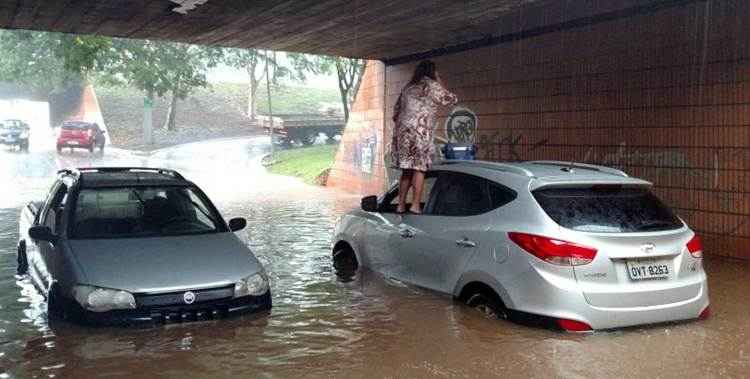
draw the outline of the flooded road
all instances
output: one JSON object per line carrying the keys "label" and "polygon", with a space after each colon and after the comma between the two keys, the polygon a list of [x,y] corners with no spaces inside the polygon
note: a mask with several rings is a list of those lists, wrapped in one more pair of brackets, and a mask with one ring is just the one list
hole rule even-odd
{"label": "flooded road", "polygon": [[[750,264],[707,258],[713,315],[708,321],[673,324],[581,335],[531,328],[488,318],[441,295],[386,280],[373,273],[361,272],[351,282],[340,282],[332,270],[329,253],[331,232],[339,215],[358,204],[358,198],[330,190],[310,187],[296,180],[267,174],[258,161],[267,149],[267,138],[207,142],[166,149],[147,155],[110,148],[102,157],[83,151],[58,155],[51,149],[35,145],[29,154],[0,150],[0,377],[145,377],[207,378],[254,377],[282,378],[291,377],[634,377],[750,377]],[[45,195],[52,175],[59,167],[148,165],[175,168],[202,187],[227,219],[238,215],[248,219],[248,228],[241,233],[270,274],[274,305],[270,313],[215,321],[171,325],[149,329],[87,328],[69,324],[48,325],[42,298],[22,279],[15,277],[18,211],[26,202]]]}

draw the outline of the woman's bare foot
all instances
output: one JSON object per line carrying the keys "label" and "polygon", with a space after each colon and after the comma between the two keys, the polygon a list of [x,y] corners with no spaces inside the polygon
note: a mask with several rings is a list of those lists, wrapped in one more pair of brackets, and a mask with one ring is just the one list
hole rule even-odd
{"label": "woman's bare foot", "polygon": [[409,209],[409,212],[413,214],[422,214],[421,209],[417,208],[413,208],[413,207]]}
{"label": "woman's bare foot", "polygon": [[404,206],[403,208],[399,206],[398,208],[397,206],[396,213],[398,214],[402,214],[406,212],[406,210]]}

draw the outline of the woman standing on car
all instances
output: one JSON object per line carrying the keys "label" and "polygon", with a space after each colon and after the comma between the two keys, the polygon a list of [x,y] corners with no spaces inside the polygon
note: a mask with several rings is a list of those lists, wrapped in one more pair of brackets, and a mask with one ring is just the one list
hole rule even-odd
{"label": "woman standing on car", "polygon": [[411,207],[408,211],[412,213],[421,213],[421,200],[425,173],[431,165],[434,152],[433,138],[438,107],[452,105],[457,102],[457,97],[445,88],[436,70],[434,62],[426,60],[419,63],[410,82],[403,88],[400,96],[395,105],[393,120],[395,124],[391,146],[392,167],[402,170],[398,192],[399,200],[397,212],[402,213],[406,212],[406,199],[409,188],[413,190]]}

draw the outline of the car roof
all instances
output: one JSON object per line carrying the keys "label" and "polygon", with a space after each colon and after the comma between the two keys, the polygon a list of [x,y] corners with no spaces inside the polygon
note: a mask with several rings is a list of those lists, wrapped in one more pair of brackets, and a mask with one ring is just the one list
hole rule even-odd
{"label": "car roof", "polygon": [[94,188],[144,186],[190,186],[194,185],[177,172],[169,169],[141,167],[96,167],[92,168],[83,168],[62,170],[58,173],[65,176],[74,176],[81,188]]}
{"label": "car roof", "polygon": [[504,184],[515,183],[517,187],[527,187],[531,190],[549,186],[587,185],[592,184],[645,185],[652,185],[647,181],[629,176],[624,171],[604,166],[573,162],[549,161],[499,162],[457,160],[447,160],[433,166],[432,170],[447,171],[454,171],[472,174],[496,180]]}

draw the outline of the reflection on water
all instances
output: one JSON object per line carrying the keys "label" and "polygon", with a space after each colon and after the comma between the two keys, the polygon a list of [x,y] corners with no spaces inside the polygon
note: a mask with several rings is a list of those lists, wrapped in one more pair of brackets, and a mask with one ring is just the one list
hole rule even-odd
{"label": "reflection on water", "polygon": [[[111,149],[103,158],[77,152],[59,157],[52,151],[35,151],[23,156],[0,150],[0,176],[4,184],[0,214],[0,373],[21,377],[311,377],[477,377],[500,376],[523,377],[739,377],[750,375],[750,306],[746,298],[750,285],[747,280],[749,264],[708,260],[714,315],[710,321],[578,335],[529,328],[491,319],[439,295],[383,279],[371,272],[358,272],[353,281],[341,282],[333,272],[330,260],[330,234],[339,215],[358,203],[357,197],[306,186],[295,180],[266,174],[257,161],[266,148],[263,140],[239,140],[200,144],[164,150],[149,156]],[[174,167],[205,189],[227,218],[242,216],[248,218],[248,228],[240,232],[265,265],[271,277],[274,305],[270,313],[229,319],[143,329],[89,328],[68,324],[47,324],[42,298],[23,280],[15,277],[15,246],[19,208],[25,202],[45,194],[49,176],[60,166],[146,165]]]}

